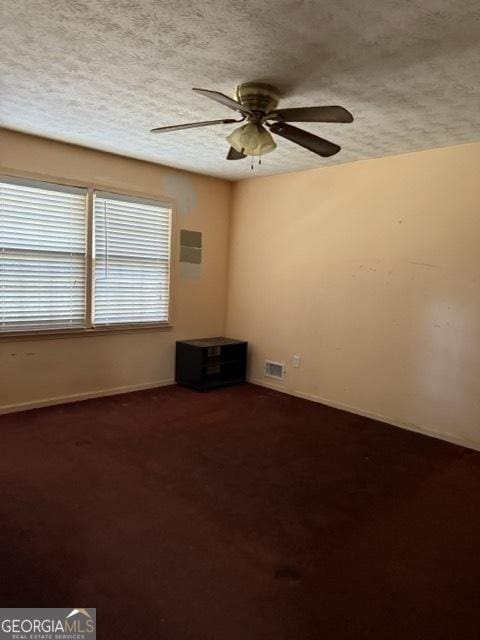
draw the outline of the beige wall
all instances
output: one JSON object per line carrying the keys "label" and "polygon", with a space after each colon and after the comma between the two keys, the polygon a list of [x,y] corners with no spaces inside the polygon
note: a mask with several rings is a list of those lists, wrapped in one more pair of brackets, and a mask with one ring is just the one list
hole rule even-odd
{"label": "beige wall", "polygon": [[[265,357],[288,364],[285,381],[273,384],[280,389],[480,447],[480,143],[266,178],[251,179],[233,185],[219,180],[4,130],[0,132],[0,172],[177,201],[174,226],[173,330],[69,338],[8,341],[0,339],[0,412],[65,399],[157,385],[174,379],[174,341],[184,338],[225,332],[228,246],[230,241],[227,334],[250,340],[250,378],[264,384],[273,383],[262,374]],[[178,230],[183,227],[203,231],[204,262],[198,273],[178,264]],[[301,355],[301,367],[291,367],[292,355]]]}
{"label": "beige wall", "polygon": [[[155,198],[173,198],[176,203],[173,238],[173,329],[166,331],[137,331],[133,333],[56,339],[9,341],[0,338],[0,411],[48,402],[52,399],[76,397],[116,390],[157,385],[172,380],[174,375],[174,344],[177,339],[220,334],[224,331],[226,287],[227,239],[229,226],[230,182],[165,168],[160,166],[0,129],[0,173],[32,177],[135,194]],[[203,263],[199,269],[178,264],[178,237],[180,228],[203,231]]]}
{"label": "beige wall", "polygon": [[[262,370],[265,358],[287,363],[286,378],[276,386],[289,392],[341,406],[406,426],[417,427],[453,440],[480,445],[480,144],[472,144],[241,182],[234,186],[230,243],[227,334],[249,340],[251,350],[250,377],[267,384]],[[301,355],[301,367],[292,369],[290,360],[295,353]]]}

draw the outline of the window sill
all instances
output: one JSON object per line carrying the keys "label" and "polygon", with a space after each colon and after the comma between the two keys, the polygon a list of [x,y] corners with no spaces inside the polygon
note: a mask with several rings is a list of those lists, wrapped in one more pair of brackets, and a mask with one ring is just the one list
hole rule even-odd
{"label": "window sill", "polygon": [[160,323],[156,324],[138,324],[107,326],[95,328],[64,329],[54,330],[43,330],[23,332],[0,332],[0,342],[25,341],[49,339],[62,339],[76,337],[87,337],[126,333],[136,333],[144,331],[167,331],[172,329],[173,325],[166,323]]}

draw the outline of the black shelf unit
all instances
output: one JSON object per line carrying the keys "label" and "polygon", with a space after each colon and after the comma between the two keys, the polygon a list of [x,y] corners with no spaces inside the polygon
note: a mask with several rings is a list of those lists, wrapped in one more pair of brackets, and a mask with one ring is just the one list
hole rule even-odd
{"label": "black shelf unit", "polygon": [[247,342],[223,337],[208,338],[180,341],[176,341],[176,370],[175,379],[177,383],[194,389],[203,391],[227,385],[245,382],[246,372]]}

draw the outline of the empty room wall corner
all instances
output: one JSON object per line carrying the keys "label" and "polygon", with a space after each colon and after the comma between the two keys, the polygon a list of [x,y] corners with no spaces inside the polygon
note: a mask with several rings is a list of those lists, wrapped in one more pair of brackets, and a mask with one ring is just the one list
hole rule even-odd
{"label": "empty room wall corner", "polygon": [[226,278],[225,303],[224,326],[224,336],[229,334],[229,319],[230,307],[229,309],[230,296],[232,257],[232,253],[234,250],[234,217],[239,186],[243,183],[243,180],[230,182],[229,214],[228,219],[227,253]]}
{"label": "empty room wall corner", "polygon": [[[478,251],[480,183],[478,176],[480,142],[343,164],[309,171],[243,180],[234,186],[231,218],[226,332],[249,342],[249,378],[268,384],[264,369],[265,359],[286,363],[285,378],[274,382],[280,390],[473,447],[480,446],[480,255]],[[295,364],[294,356],[300,356],[300,366]]]}

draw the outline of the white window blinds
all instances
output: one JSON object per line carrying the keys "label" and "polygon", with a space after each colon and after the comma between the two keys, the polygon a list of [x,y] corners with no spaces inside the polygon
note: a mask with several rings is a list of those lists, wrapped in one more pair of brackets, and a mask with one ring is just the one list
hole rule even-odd
{"label": "white window blinds", "polygon": [[156,202],[96,192],[94,206],[94,232],[95,244],[94,325],[168,322],[169,302],[171,209]]}
{"label": "white window blinds", "polygon": [[0,181],[0,331],[6,332],[11,331],[82,327],[85,320],[85,242],[86,191],[43,183],[41,188],[20,180]]}

